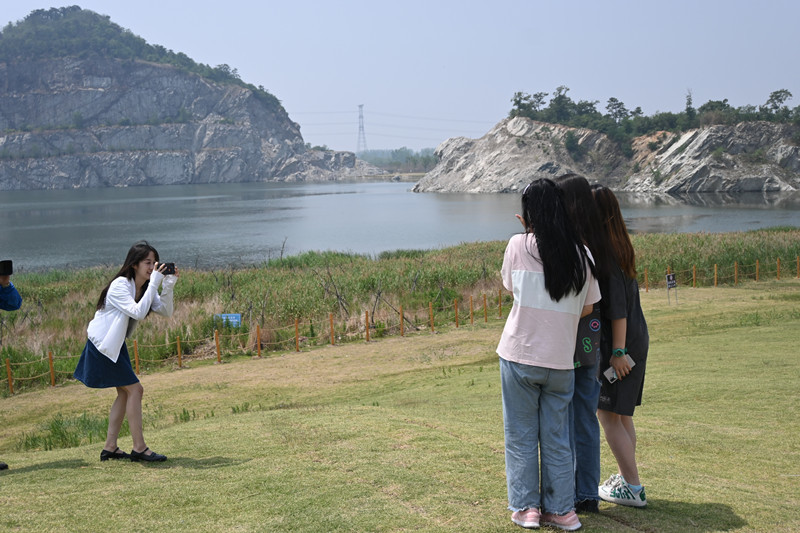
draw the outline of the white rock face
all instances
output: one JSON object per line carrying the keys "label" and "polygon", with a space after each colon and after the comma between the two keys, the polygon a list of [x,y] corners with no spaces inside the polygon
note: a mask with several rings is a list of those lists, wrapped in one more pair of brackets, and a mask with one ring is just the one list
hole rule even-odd
{"label": "white rock face", "polygon": [[259,181],[289,181],[351,179],[384,172],[357,160],[352,152],[307,151],[298,125],[291,120],[277,99],[237,85],[219,84],[170,66],[142,62],[107,59],[82,60],[66,59],[0,64],[0,190]]}
{"label": "white rock face", "polygon": [[[732,126],[714,126],[690,131],[680,135],[663,132],[633,140],[633,157],[625,157],[619,148],[603,134],[590,130],[536,122],[526,118],[516,117],[503,120],[480,139],[452,138],[442,143],[436,150],[440,163],[412,189],[418,192],[448,192],[489,193],[521,191],[532,179],[557,176],[569,172],[575,172],[619,190],[652,193],[748,192],[790,191],[800,189],[800,149],[795,142],[800,128],[794,125],[759,122],[742,123]],[[577,140],[577,149],[570,154],[564,144],[569,133]]]}

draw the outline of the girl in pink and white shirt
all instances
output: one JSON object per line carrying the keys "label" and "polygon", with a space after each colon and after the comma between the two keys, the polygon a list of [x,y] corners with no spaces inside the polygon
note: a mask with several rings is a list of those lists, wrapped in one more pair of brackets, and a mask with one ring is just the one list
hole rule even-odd
{"label": "girl in pink and white shirt", "polygon": [[[517,215],[526,231],[512,237],[506,248],[502,269],[503,285],[514,294],[514,304],[503,331],[497,350],[500,360],[504,420],[506,469],[509,503],[513,523],[526,528],[539,527],[540,523],[568,530],[582,527],[574,509],[574,476],[569,438],[568,409],[574,387],[573,360],[578,322],[581,316],[591,313],[594,303],[600,300],[600,291],[594,275],[590,254],[581,242],[566,212],[561,192],[550,179],[538,179],[528,185],[522,195],[522,215]],[[541,455],[541,478],[539,463]]]}

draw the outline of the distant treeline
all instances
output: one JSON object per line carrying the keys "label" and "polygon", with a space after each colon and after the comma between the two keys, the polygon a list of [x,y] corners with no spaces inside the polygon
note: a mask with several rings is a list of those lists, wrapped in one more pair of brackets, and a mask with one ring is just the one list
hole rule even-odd
{"label": "distant treeline", "polygon": [[142,38],[110,21],[110,17],[75,6],[34,10],[24,20],[6,25],[0,33],[0,62],[8,62],[73,57],[82,59],[107,58],[126,60],[138,60],[171,65],[217,82],[235,84],[252,90],[257,97],[265,103],[281,106],[280,101],[261,86],[257,87],[242,81],[236,69],[224,64],[213,67],[196,62],[181,52],[176,53],[160,45],[150,45]]}
{"label": "distant treeline", "polygon": [[[787,89],[773,91],[763,106],[747,105],[735,108],[728,103],[728,99],[709,101],[697,108],[694,107],[691,92],[687,92],[685,110],[679,113],[661,112],[646,117],[639,106],[630,111],[623,102],[613,97],[609,98],[605,106],[606,114],[596,109],[600,101],[572,100],[567,94],[570,89],[565,86],[558,86],[547,104],[549,93],[539,92],[532,94],[517,91],[511,100],[512,106],[509,117],[522,116],[539,121],[598,131],[605,134],[619,145],[627,156],[633,156],[631,141],[637,137],[661,131],[679,132],[715,124],[731,124],[750,121],[764,121],[800,124],[800,106],[790,108],[784,104],[793,97]],[[795,133],[794,140],[800,144],[800,133]]]}
{"label": "distant treeline", "polygon": [[427,172],[434,168],[439,159],[434,154],[434,148],[426,148],[422,149],[417,152],[405,147],[392,150],[366,150],[357,154],[358,158],[390,172],[412,173],[419,172]]}

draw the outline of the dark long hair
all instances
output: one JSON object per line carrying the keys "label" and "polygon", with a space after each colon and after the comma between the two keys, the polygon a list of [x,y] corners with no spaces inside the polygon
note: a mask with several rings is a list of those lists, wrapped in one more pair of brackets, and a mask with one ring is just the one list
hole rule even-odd
{"label": "dark long hair", "polygon": [[[153,252],[156,261],[159,261],[159,255],[156,249],[150,245],[147,241],[142,240],[135,243],[129,250],[122,266],[118,272],[109,282],[102,291],[98,300],[96,307],[98,311],[105,307],[107,293],[112,281],[118,277],[124,277],[129,280],[135,278],[135,273],[134,266],[146,259],[150,252]],[[149,280],[144,283],[143,289],[145,290],[149,284]]]}
{"label": "dark long hair", "polygon": [[534,234],[544,273],[545,287],[553,300],[558,301],[571,292],[577,293],[581,291],[586,281],[585,263],[589,259],[568,215],[563,200],[563,194],[551,179],[536,179],[528,185],[522,194],[522,214],[528,233]]}
{"label": "dark long hair", "polygon": [[586,178],[574,173],[568,173],[558,177],[554,180],[558,187],[563,193],[566,210],[580,238],[589,249],[594,259],[594,263],[590,262],[590,267],[596,278],[602,281],[607,279],[609,266],[614,259],[596,202],[593,195],[591,186]]}
{"label": "dark long hair", "polygon": [[630,278],[636,278],[637,273],[636,268],[635,253],[616,197],[612,191],[606,187],[596,183],[592,188],[595,200],[603,222],[613,256],[623,272]]}

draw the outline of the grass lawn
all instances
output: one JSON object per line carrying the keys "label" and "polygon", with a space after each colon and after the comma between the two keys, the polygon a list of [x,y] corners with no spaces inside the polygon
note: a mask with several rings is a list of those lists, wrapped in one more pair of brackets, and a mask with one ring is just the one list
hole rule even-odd
{"label": "grass lawn", "polygon": [[[0,398],[0,458],[12,467],[0,474],[0,531],[167,531],[171,532],[356,531],[523,531],[510,522],[505,489],[502,416],[496,346],[503,323],[484,325],[313,349],[215,365],[193,362],[188,369],[145,374],[145,437],[152,448],[169,456],[167,463],[98,462],[102,441],[53,450],[23,450],[23,436],[40,435],[57,414],[65,421],[106,416],[115,393],[71,384]],[[800,327],[800,281],[789,279],[725,288],[680,289],[678,305],[663,289],[641,294],[652,338],[643,405],[636,412],[639,466],[650,504],[643,510],[602,503],[600,515],[582,515],[583,531],[800,531],[800,369],[797,346]],[[615,472],[613,458],[603,442],[602,478]],[[130,437],[122,437],[120,446],[130,450]]]}

